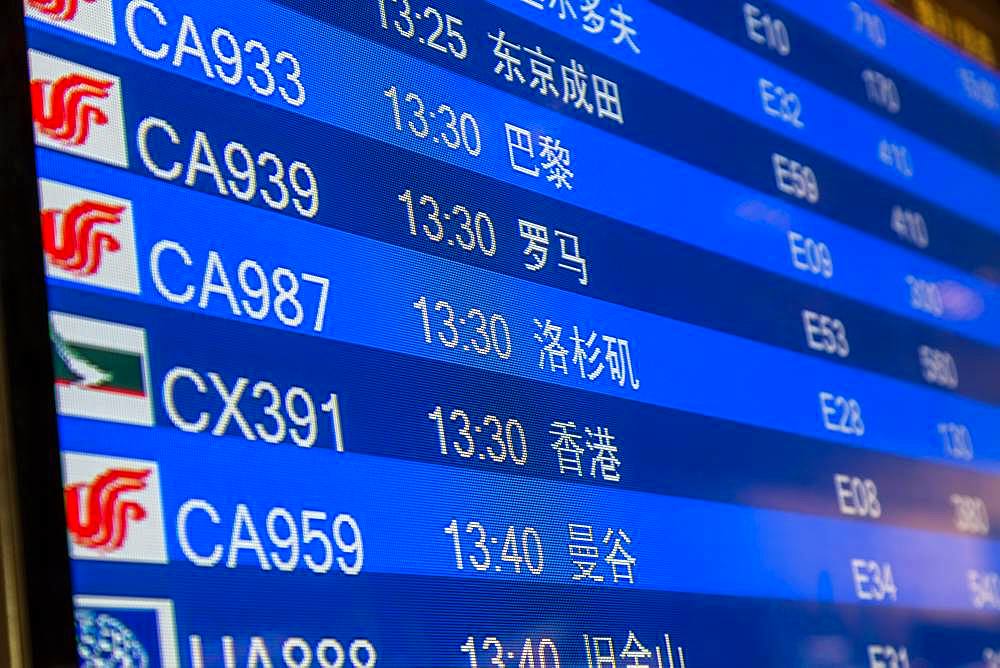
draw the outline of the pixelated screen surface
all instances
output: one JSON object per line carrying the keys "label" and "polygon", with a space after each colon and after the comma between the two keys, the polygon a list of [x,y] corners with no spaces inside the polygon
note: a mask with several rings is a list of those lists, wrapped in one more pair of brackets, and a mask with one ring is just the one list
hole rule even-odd
{"label": "pixelated screen surface", "polygon": [[619,0],[26,0],[25,13],[51,342],[78,649],[85,666],[643,668],[730,666],[1000,666],[1000,100],[997,73],[873,2]]}

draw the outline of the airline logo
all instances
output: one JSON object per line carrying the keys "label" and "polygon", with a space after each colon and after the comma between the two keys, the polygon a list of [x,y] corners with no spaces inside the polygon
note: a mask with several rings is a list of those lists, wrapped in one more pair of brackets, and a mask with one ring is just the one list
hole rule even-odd
{"label": "airline logo", "polygon": [[139,328],[53,312],[50,316],[50,332],[53,354],[57,407],[61,415],[82,417],[134,425],[153,426],[154,420],[145,330]]}
{"label": "airline logo", "polygon": [[36,143],[41,146],[51,148],[122,167],[128,166],[120,78],[30,49],[29,58],[31,74],[31,99]]}
{"label": "airline logo", "polygon": [[167,599],[157,599],[80,595],[74,597],[76,636],[80,668],[105,668],[116,667],[139,668],[177,668],[180,664],[173,602]]}
{"label": "airline logo", "polygon": [[70,453],[63,453],[64,495],[71,557],[79,559],[165,564],[167,560],[158,468],[156,462]]}
{"label": "airline logo", "polygon": [[41,214],[42,234],[47,273],[50,277],[139,295],[138,261],[131,203],[126,200],[40,178]]}
{"label": "airline logo", "polygon": [[110,44],[115,44],[115,33],[112,0],[25,0],[25,13],[28,17]]}

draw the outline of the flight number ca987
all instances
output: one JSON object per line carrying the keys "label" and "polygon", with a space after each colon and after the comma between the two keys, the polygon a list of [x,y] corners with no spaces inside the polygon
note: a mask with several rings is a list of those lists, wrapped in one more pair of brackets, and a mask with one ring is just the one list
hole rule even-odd
{"label": "flight number ca987", "polygon": [[176,305],[196,305],[199,310],[208,310],[214,302],[220,301],[234,317],[262,321],[271,321],[293,330],[309,328],[316,332],[324,331],[330,284],[329,278],[308,272],[297,272],[281,266],[267,268],[252,258],[243,258],[237,263],[227,265],[219,251],[209,250],[204,258],[198,257],[198,268],[190,271],[195,265],[195,259],[185,246],[173,240],[161,240],[154,244],[150,253],[149,264],[152,281],[161,298]]}
{"label": "flight number ca987", "polygon": [[[320,212],[319,185],[313,169],[303,161],[288,162],[271,151],[253,151],[239,141],[213,142],[204,131],[196,130],[190,140],[184,140],[172,124],[163,119],[151,116],[143,119],[138,125],[136,142],[143,166],[156,178],[169,182],[182,181],[188,188],[204,188],[223,197],[232,197],[241,202],[264,205],[276,211],[293,211],[303,218],[313,219]],[[175,148],[188,144],[191,148],[181,153]]]}
{"label": "flight number ca987", "polygon": [[361,529],[355,518],[345,512],[332,516],[325,511],[305,510],[295,513],[281,506],[272,507],[267,511],[262,525],[247,505],[239,502],[223,524],[223,515],[215,505],[204,499],[189,499],[181,505],[176,518],[177,537],[184,557],[198,567],[211,568],[222,566],[228,569],[255,566],[264,571],[294,572],[297,568],[321,575],[336,571],[351,576],[361,574],[364,562],[364,548]]}

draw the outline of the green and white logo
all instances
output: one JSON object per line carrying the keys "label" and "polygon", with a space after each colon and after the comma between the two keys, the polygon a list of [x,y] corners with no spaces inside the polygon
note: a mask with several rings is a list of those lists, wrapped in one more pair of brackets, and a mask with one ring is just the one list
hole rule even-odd
{"label": "green and white logo", "polygon": [[57,403],[59,414],[153,427],[154,421],[145,331],[139,328],[53,312],[50,316],[50,325]]}

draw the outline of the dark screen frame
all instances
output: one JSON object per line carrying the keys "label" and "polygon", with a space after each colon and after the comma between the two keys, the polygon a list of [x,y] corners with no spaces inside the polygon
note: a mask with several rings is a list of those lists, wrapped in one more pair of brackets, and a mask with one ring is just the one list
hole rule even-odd
{"label": "dark screen frame", "polygon": [[[54,393],[54,377],[48,333],[48,309],[39,220],[39,207],[23,1],[1,0],[0,5],[0,88],[3,98],[0,121],[0,201],[3,211],[0,227],[0,338],[7,369],[0,368],[0,401],[0,421],[4,421],[8,440],[0,466],[9,468],[13,488],[7,491],[12,536],[0,536],[0,540],[13,542],[14,563],[3,566],[17,570],[12,581],[20,587],[17,598],[24,608],[6,612],[8,630],[19,637],[6,639],[21,646],[20,660],[35,668],[77,667],[70,567],[62,491],[61,465]],[[10,658],[11,646],[3,650]]]}

